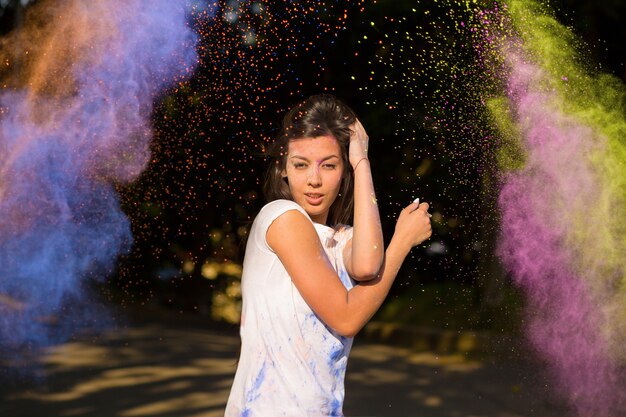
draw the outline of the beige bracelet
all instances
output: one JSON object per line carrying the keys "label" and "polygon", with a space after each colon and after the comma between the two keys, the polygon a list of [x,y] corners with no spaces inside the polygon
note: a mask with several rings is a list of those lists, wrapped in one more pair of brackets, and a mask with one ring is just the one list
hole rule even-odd
{"label": "beige bracelet", "polygon": [[356,170],[361,162],[364,160],[368,160],[368,158],[367,158],[363,157],[365,158],[360,159],[355,166],[353,170],[353,171],[357,171]]}

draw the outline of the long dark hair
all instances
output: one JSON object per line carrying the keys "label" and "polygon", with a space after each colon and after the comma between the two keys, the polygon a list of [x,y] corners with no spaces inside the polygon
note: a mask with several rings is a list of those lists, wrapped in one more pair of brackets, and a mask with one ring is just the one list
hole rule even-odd
{"label": "long dark hair", "polygon": [[329,135],[336,139],[340,147],[344,169],[339,194],[330,208],[327,223],[333,227],[339,224],[350,224],[353,212],[354,176],[348,157],[350,138],[350,126],[357,120],[354,111],[334,96],[327,94],[321,94],[312,96],[295,105],[284,117],[281,128],[274,142],[268,147],[266,154],[270,159],[263,188],[264,195],[268,202],[280,199],[286,199],[293,200],[288,184],[282,177],[282,173],[286,166],[289,141],[303,138],[324,136]]}

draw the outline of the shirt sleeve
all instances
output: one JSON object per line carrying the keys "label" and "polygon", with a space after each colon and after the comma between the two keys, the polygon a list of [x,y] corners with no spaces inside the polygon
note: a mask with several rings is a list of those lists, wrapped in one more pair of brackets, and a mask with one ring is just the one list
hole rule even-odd
{"label": "shirt sleeve", "polygon": [[336,258],[341,260],[341,267],[345,268],[345,264],[343,258],[343,252],[345,247],[348,242],[353,236],[353,230],[352,226],[341,224],[338,228],[334,236],[334,240],[336,241],[335,250],[335,254]]}
{"label": "shirt sleeve", "polygon": [[304,209],[299,205],[293,201],[289,200],[281,199],[270,202],[264,206],[256,217],[251,233],[251,238],[253,238],[261,248],[267,251],[273,252],[266,239],[266,234],[272,222],[286,212],[292,210],[297,210],[304,214],[309,220],[309,217]]}
{"label": "shirt sleeve", "polygon": [[340,225],[337,230],[334,236],[334,239],[336,243],[335,248],[336,269],[339,277],[345,288],[349,290],[357,283],[348,275],[343,256],[343,252],[346,245],[353,236],[353,228],[348,225]]}
{"label": "shirt sleeve", "polygon": [[343,251],[343,249],[349,240],[352,239],[353,235],[353,230],[352,226],[342,224],[338,229],[339,229],[335,237],[338,243],[338,247]]}

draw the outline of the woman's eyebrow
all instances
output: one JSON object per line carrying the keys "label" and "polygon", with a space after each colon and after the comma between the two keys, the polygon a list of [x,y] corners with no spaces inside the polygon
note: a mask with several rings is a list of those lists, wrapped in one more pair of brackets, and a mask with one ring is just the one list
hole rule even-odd
{"label": "woman's eyebrow", "polygon": [[[338,156],[333,154],[325,157],[318,160],[318,162],[321,162],[334,158],[340,159],[339,158]],[[295,158],[303,160],[308,162],[310,160],[306,158],[306,157],[298,155],[292,155],[290,158],[290,159]]]}

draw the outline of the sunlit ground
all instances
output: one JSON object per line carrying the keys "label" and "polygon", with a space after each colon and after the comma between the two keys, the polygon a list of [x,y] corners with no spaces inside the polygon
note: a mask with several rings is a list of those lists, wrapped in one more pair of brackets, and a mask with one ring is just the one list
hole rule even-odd
{"label": "sunlit ground", "polygon": [[[217,328],[207,320],[189,316],[165,315],[158,320],[143,318],[116,330],[110,329],[98,334],[85,334],[70,342],[46,350],[45,354],[3,364],[4,370],[0,380],[0,417],[70,417],[74,416],[107,417],[157,416],[162,417],[221,417],[235,368],[239,340],[234,326]],[[539,364],[525,360],[493,360],[486,357],[479,360],[471,360],[460,354],[419,353],[403,348],[373,344],[357,339],[349,364],[345,410],[347,416],[508,417],[536,416],[543,417],[562,417],[566,411],[550,399],[538,370]],[[14,372],[29,369],[31,374]]]}

